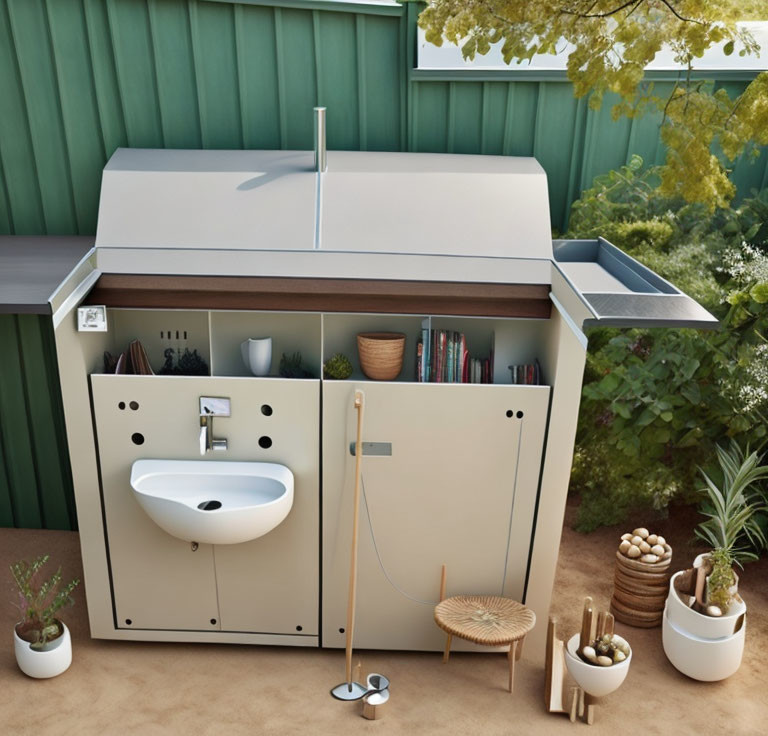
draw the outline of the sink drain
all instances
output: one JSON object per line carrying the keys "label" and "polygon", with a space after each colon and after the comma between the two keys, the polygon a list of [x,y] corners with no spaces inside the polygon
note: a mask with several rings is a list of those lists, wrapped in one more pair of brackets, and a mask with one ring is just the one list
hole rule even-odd
{"label": "sink drain", "polygon": [[220,501],[214,500],[208,500],[210,501],[205,501],[198,504],[197,508],[201,510],[207,511],[214,510],[221,508],[222,504]]}

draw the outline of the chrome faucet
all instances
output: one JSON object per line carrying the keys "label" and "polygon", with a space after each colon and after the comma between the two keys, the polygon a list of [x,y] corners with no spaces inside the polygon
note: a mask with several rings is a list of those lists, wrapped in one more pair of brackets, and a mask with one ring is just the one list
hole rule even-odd
{"label": "chrome faucet", "polygon": [[221,451],[227,449],[228,443],[226,438],[218,439],[213,439],[213,418],[216,416],[223,417],[227,417],[231,416],[231,403],[229,398],[207,397],[200,397],[200,454],[204,455],[210,450]]}

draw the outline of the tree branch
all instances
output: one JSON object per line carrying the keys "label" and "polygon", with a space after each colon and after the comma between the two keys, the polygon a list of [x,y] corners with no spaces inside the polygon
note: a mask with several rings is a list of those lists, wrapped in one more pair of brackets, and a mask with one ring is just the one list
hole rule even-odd
{"label": "tree branch", "polygon": [[[572,15],[583,18],[604,18],[609,17],[632,5],[636,6],[641,4],[646,0],[630,0],[612,10],[602,13],[597,13],[581,12],[565,8],[561,12],[564,14]],[[594,6],[594,2],[590,8]]]}
{"label": "tree branch", "polygon": [[737,99],[735,103],[723,124],[723,128],[727,129],[731,120],[744,99],[745,95],[743,92]]}
{"label": "tree branch", "polygon": [[700,21],[682,16],[677,12],[669,0],[660,0],[676,17],[682,21],[695,23],[701,25],[706,25],[701,21]]}

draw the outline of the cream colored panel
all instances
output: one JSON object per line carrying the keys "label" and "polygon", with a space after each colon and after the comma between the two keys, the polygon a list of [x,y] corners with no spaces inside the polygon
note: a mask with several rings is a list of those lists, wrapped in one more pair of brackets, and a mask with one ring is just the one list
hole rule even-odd
{"label": "cream colored panel", "polygon": [[275,376],[279,375],[280,358],[283,353],[290,355],[299,351],[304,362],[318,379],[321,372],[321,315],[296,312],[286,313],[234,311],[213,311],[211,315],[211,330],[213,359],[212,374],[220,376],[252,376],[251,371],[246,367],[241,354],[241,343],[248,338],[272,337],[272,358],[270,375]]}
{"label": "cream colored panel", "polygon": [[[526,604],[534,610],[540,623],[546,622],[548,617],[560,543],[576,433],[584,367],[586,356],[586,341],[583,334],[573,329],[566,314],[561,314],[557,305],[552,314],[554,344],[551,350],[555,359],[553,374],[555,378],[545,459],[542,468],[541,493],[531,557],[531,566],[526,599]],[[544,662],[547,625],[538,625],[531,634],[524,651],[526,658]]]}
{"label": "cream colored panel", "polygon": [[[140,458],[164,458],[192,459],[196,446],[195,417],[196,391],[189,380],[173,378],[93,375],[92,384],[111,570],[118,627],[202,630],[219,629],[212,546],[203,544],[194,552],[191,544],[168,535],[149,518],[134,499],[129,481],[132,462]],[[131,438],[138,432],[144,437],[144,445],[135,445]],[[130,401],[139,402],[137,411],[130,408]],[[124,409],[119,408],[120,401],[126,405]],[[185,423],[192,432],[185,432]]]}
{"label": "cream colored panel", "polygon": [[[247,385],[248,397],[245,410],[248,415],[249,429],[233,429],[229,435],[243,431],[251,435],[251,441],[264,434],[273,439],[271,448],[264,450],[257,447],[258,455],[250,458],[285,464],[293,472],[295,483],[294,505],[286,520],[274,530],[259,539],[237,545],[217,545],[214,549],[222,630],[301,635],[308,638],[303,646],[317,646],[316,640],[309,640],[309,635],[318,635],[319,572],[319,382],[306,380],[241,379],[236,383]],[[259,410],[264,402],[273,408],[273,414],[266,418]],[[233,420],[235,403],[233,394]]]}
{"label": "cream colored panel", "polygon": [[101,357],[108,344],[108,333],[77,333],[77,312],[73,309],[64,315],[55,330],[56,349],[70,460],[76,504],[90,632],[93,637],[108,638],[114,630],[111,595],[99,489],[99,482],[93,423],[91,418],[88,373],[101,363]]}
{"label": "cream colored panel", "polygon": [[347,595],[355,462],[348,447],[355,437],[354,389],[361,388],[365,394],[364,442],[392,442],[392,456],[364,456],[363,479],[378,552],[391,581],[416,602],[396,590],[383,573],[375,552],[365,503],[361,502],[356,646],[364,648],[440,650],[445,640],[433,622],[433,607],[438,599],[441,563],[448,566],[448,594],[487,593],[522,599],[550,388],[518,386],[328,382],[323,384],[323,646],[343,646]]}
{"label": "cream colored panel", "polygon": [[551,275],[552,293],[564,309],[566,314],[572,319],[578,329],[582,327],[584,320],[592,318],[596,316],[592,308],[588,306],[583,298],[580,294],[566,278],[553,262],[551,265]]}
{"label": "cream colored panel", "polygon": [[[267,633],[281,621],[296,621],[289,633],[294,633],[300,621],[317,620],[318,533],[317,528],[317,382],[239,378],[114,376],[95,375],[92,380],[115,600],[119,626],[129,617],[134,628],[213,630],[221,628]],[[130,466],[137,458],[199,459],[199,396],[227,396],[232,402],[232,417],[214,419],[214,437],[228,439],[229,449],[208,459],[283,462],[296,474],[295,502],[286,522],[261,540],[216,550],[216,576],[213,547],[202,545],[193,553],[190,544],[171,537],[154,524],[134,500],[129,484]],[[270,449],[261,449],[258,440],[263,436],[273,439]],[[145,442],[139,446],[130,441],[134,432],[143,434]],[[260,411],[263,404],[270,404],[274,413],[267,417]],[[317,624],[307,622],[307,633],[313,633]],[[221,606],[220,617],[216,589],[217,575]],[[131,411],[129,401],[136,401],[140,408]],[[306,438],[311,446],[302,445],[296,438]],[[120,400],[128,405],[123,411],[118,408]]]}

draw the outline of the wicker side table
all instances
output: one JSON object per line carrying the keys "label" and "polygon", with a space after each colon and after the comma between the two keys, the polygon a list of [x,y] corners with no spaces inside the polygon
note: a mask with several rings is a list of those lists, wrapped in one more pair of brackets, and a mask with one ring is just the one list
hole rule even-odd
{"label": "wicker side table", "polygon": [[448,634],[443,662],[447,662],[450,654],[451,638],[455,636],[484,646],[502,646],[509,645],[508,659],[509,665],[509,693],[513,692],[514,678],[514,663],[520,657],[525,636],[535,625],[536,618],[534,612],[522,604],[511,599],[493,596],[459,595],[442,600],[436,607],[434,613],[435,623]]}

